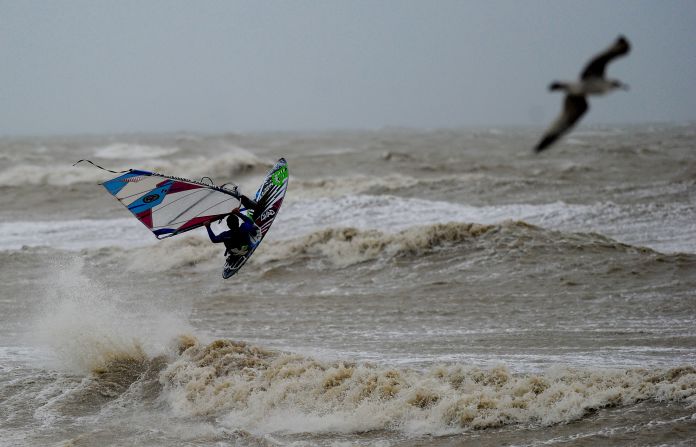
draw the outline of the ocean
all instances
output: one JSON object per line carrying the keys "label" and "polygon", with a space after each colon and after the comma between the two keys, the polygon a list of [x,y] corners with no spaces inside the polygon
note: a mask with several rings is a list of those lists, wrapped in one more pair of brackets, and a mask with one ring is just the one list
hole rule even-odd
{"label": "ocean", "polygon": [[[553,148],[537,156],[530,151],[541,133],[538,129],[506,128],[353,131],[204,135],[188,134],[1,138],[0,152],[0,446],[435,446],[696,445],[696,123],[581,127]],[[111,175],[88,165],[71,166],[83,157],[112,170],[140,168],[188,178],[211,177],[217,184],[232,181],[252,196],[266,172],[279,157],[287,158],[290,176],[286,200],[264,242],[236,276],[223,281],[224,248],[210,243],[203,228],[160,242],[99,185]]]}

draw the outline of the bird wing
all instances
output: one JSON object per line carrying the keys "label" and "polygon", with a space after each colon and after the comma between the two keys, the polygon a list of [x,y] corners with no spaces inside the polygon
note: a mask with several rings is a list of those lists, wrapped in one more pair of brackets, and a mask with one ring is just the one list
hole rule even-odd
{"label": "bird wing", "polygon": [[630,49],[630,45],[626,38],[621,35],[611,46],[601,53],[597,55],[590,61],[581,74],[581,79],[585,79],[593,77],[604,77],[605,69],[606,65],[614,58],[627,54]]}
{"label": "bird wing", "polygon": [[588,109],[588,104],[584,96],[576,95],[566,95],[562,112],[547,130],[541,140],[535,148],[535,152],[540,152],[547,148],[572,127]]}

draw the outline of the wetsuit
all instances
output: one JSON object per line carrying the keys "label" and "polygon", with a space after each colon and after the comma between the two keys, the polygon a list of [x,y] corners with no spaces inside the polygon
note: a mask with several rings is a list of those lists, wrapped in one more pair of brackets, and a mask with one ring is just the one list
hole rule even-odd
{"label": "wetsuit", "polygon": [[237,255],[239,256],[247,254],[251,248],[255,247],[258,243],[261,235],[260,229],[255,225],[253,220],[242,213],[235,214],[243,221],[239,228],[234,230],[228,230],[216,235],[211,231],[210,225],[206,226],[210,240],[214,243],[224,243],[226,247],[225,255]]}

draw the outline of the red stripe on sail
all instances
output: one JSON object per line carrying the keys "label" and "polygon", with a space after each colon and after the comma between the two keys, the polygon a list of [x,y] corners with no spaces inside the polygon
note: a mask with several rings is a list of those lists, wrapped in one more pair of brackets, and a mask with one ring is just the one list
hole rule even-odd
{"label": "red stripe on sail", "polygon": [[203,216],[194,218],[190,220],[178,228],[177,230],[180,231],[199,226],[203,225],[208,222],[211,222],[226,215],[209,215],[207,216]]}
{"label": "red stripe on sail", "polygon": [[180,182],[177,181],[172,184],[168,191],[168,194],[176,193],[193,189],[196,189],[203,188],[203,186],[188,183]]}
{"label": "red stripe on sail", "polygon": [[151,209],[148,209],[140,213],[136,214],[136,217],[142,222],[149,228],[152,229],[153,224],[152,221],[152,216]]}

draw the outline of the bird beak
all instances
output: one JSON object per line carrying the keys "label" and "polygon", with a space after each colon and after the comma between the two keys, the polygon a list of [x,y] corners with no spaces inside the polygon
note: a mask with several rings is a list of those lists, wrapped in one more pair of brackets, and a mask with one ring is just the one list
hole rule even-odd
{"label": "bird beak", "polygon": [[622,89],[626,91],[629,91],[630,90],[630,86],[627,84],[623,83],[621,86],[621,90]]}

